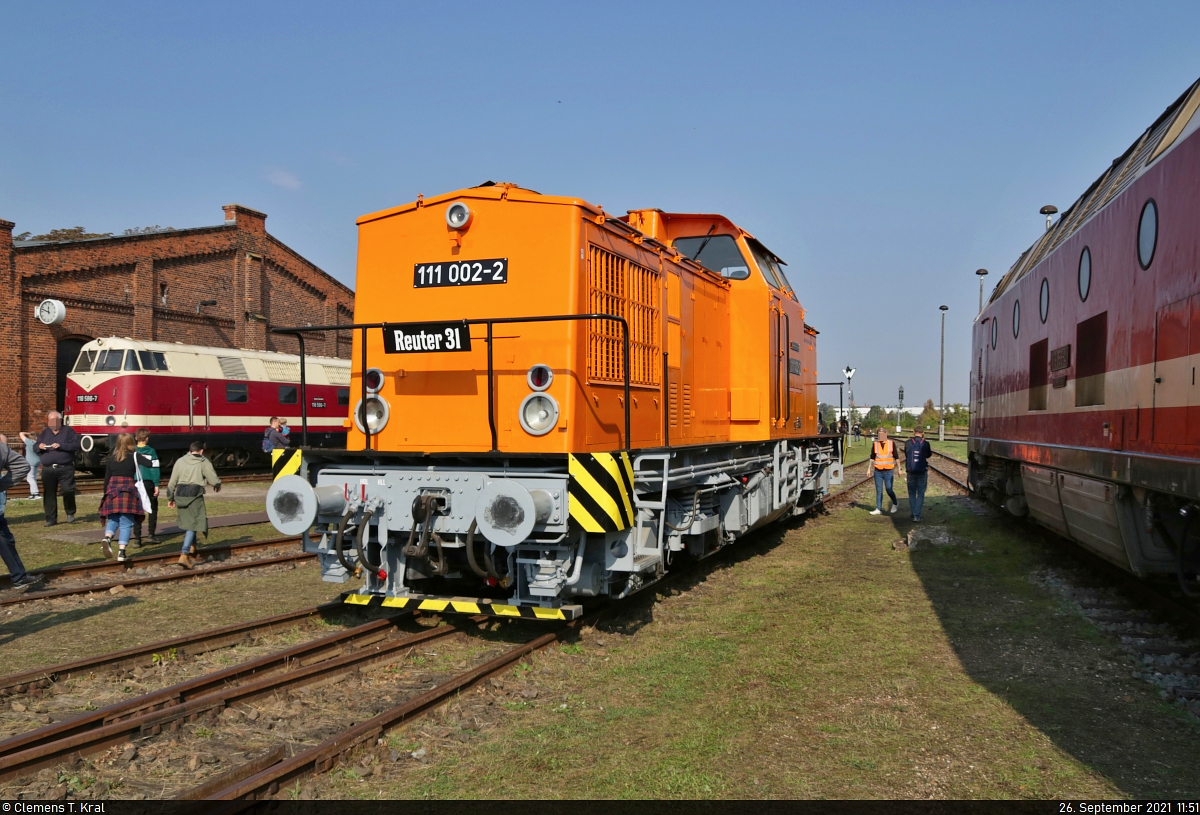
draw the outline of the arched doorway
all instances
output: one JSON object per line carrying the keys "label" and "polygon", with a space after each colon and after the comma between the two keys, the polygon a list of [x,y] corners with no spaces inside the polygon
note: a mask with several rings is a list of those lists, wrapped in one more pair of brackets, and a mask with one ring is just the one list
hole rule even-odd
{"label": "arched doorway", "polygon": [[92,340],[85,336],[70,336],[58,340],[56,350],[56,409],[60,412],[64,410],[64,404],[66,388],[66,378],[72,369],[84,344]]}

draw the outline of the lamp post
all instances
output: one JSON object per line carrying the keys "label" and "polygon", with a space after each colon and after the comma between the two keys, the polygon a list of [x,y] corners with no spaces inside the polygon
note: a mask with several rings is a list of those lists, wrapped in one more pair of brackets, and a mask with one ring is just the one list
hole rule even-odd
{"label": "lamp post", "polygon": [[900,433],[902,429],[901,424],[901,416],[903,409],[904,390],[903,386],[900,386],[898,396],[899,403],[897,413],[896,433]]}
{"label": "lamp post", "polygon": [[[843,373],[847,380],[848,399],[850,408],[850,413],[852,413],[854,404],[853,397],[853,393],[851,387],[851,380],[857,369],[847,366],[843,371]],[[845,416],[847,423],[847,428],[849,428],[849,412]],[[847,434],[847,443],[850,437],[849,434]]]}
{"label": "lamp post", "polygon": [[945,329],[945,317],[948,306],[942,305],[938,307],[942,313],[941,328],[941,356],[939,382],[939,401],[940,407],[939,430],[939,441],[945,441],[944,430],[944,351]]}
{"label": "lamp post", "polygon": [[976,273],[979,278],[980,289],[979,298],[979,313],[982,313],[983,304],[984,282],[984,278],[989,272],[985,269],[981,268],[976,271]]}

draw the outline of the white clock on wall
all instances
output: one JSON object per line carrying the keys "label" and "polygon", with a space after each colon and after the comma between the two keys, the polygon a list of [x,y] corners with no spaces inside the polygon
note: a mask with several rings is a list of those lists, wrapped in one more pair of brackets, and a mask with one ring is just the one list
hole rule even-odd
{"label": "white clock on wall", "polygon": [[45,325],[57,325],[64,322],[66,315],[66,309],[64,304],[59,300],[48,299],[41,302],[35,309],[35,317]]}

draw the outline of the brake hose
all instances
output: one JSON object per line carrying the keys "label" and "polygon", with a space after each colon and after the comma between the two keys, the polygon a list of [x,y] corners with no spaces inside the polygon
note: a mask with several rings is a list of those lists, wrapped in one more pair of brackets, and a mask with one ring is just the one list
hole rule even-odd
{"label": "brake hose", "polygon": [[346,559],[344,551],[344,533],[350,517],[353,513],[346,511],[343,515],[339,523],[335,537],[335,550],[339,561],[346,570],[352,574],[357,568]]}
{"label": "brake hose", "polygon": [[366,550],[369,543],[369,534],[365,535],[368,539],[364,541],[364,535],[369,529],[369,522],[375,510],[369,508],[365,512],[357,533],[356,542],[359,563],[366,569],[373,574],[377,573],[382,569],[382,564],[372,564],[367,555]]}
{"label": "brake hose", "polygon": [[467,557],[469,566],[474,573],[478,576],[485,579],[490,576],[487,571],[480,568],[476,559],[474,549],[474,538],[477,527],[477,520],[473,519],[467,534],[466,547]]}

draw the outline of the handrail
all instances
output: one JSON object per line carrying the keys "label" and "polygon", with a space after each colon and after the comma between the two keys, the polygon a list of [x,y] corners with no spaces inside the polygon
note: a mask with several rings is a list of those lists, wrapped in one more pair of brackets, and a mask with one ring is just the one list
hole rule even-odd
{"label": "handrail", "polygon": [[[463,320],[467,326],[484,325],[487,331],[485,340],[488,346],[488,415],[491,438],[491,452],[498,452],[498,434],[495,421],[494,394],[493,325],[504,324],[569,321],[597,319],[615,321],[621,325],[623,337],[624,387],[624,450],[631,450],[631,407],[630,351],[629,324],[624,317],[602,313],[476,319]],[[405,323],[374,323],[272,328],[271,333],[295,335],[300,344],[302,417],[303,446],[307,446],[307,407],[305,373],[305,348],[302,333],[321,331],[356,330],[361,331],[362,349],[360,384],[361,390],[362,427],[366,438],[364,450],[369,450],[372,434],[366,415],[367,330],[401,326]]]}

